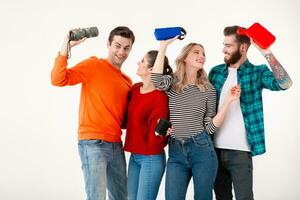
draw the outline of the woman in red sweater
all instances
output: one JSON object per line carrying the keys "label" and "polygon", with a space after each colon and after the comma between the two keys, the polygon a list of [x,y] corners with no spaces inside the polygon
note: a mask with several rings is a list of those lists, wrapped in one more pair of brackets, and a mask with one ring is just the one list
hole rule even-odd
{"label": "woman in red sweater", "polygon": [[[158,51],[149,51],[138,64],[137,74],[143,81],[132,86],[131,97],[128,107],[127,124],[127,129],[124,150],[132,153],[131,154],[128,169],[128,200],[155,200],[158,193],[159,188],[165,169],[166,161],[164,149],[167,143],[167,138],[164,136],[159,136],[155,134],[155,128],[159,119],[162,118],[168,118],[168,98],[164,92],[156,89],[151,80],[151,73]],[[172,69],[169,65],[167,57],[165,57],[164,64],[164,74],[172,74]]]}

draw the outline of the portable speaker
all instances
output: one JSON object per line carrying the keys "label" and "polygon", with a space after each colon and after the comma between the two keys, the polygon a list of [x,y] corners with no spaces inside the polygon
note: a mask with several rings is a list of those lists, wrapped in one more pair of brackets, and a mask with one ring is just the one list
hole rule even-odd
{"label": "portable speaker", "polygon": [[165,119],[161,118],[158,123],[155,129],[155,133],[156,132],[160,135],[166,135],[167,133],[168,128],[171,128],[172,127],[172,123],[169,121]]}
{"label": "portable speaker", "polygon": [[184,38],[186,34],[186,30],[184,28],[180,27],[168,27],[164,28],[156,28],[154,32],[154,34],[157,40],[166,40],[174,37],[179,35],[179,39],[181,40],[184,39]]}
{"label": "portable speaker", "polygon": [[271,33],[264,27],[260,24],[256,22],[247,29],[240,28],[237,30],[237,34],[244,35],[245,35],[253,39],[253,43],[254,42],[260,47],[263,49],[266,49],[272,45],[276,39],[274,35]]}

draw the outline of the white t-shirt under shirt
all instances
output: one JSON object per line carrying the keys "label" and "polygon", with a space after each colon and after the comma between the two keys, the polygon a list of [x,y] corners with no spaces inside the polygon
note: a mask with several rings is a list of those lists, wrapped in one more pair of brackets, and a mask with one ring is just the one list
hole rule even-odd
{"label": "white t-shirt under shirt", "polygon": [[[246,136],[246,132],[244,122],[239,99],[232,102],[229,107],[227,112],[223,123],[219,129],[214,135],[214,139],[215,147],[224,149],[228,149],[246,151],[250,151],[250,148],[248,144]],[[220,109],[227,95],[229,95],[229,92],[232,87],[237,84],[237,69],[228,67],[228,76],[225,82],[221,91],[219,103],[219,109]]]}

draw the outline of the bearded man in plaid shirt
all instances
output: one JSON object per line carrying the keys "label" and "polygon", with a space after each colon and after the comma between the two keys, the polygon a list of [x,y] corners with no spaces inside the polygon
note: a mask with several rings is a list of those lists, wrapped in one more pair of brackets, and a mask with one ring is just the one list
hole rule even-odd
{"label": "bearded man in plaid shirt", "polygon": [[[214,86],[217,92],[217,96],[218,108],[220,108],[230,89],[233,85],[240,84],[241,92],[240,100],[232,103],[229,108],[223,124],[220,128],[214,135],[214,142],[218,156],[219,166],[218,172],[214,188],[217,200],[232,200],[232,186],[233,184],[236,200],[253,200],[253,177],[252,156],[259,155],[265,153],[264,120],[262,98],[262,89],[266,88],[273,91],[285,90],[292,86],[292,81],[286,71],[277,60],[269,49],[262,49],[253,42],[246,36],[237,34],[238,26],[232,26],[224,28],[224,44],[223,51],[225,64],[223,64],[213,67],[209,74],[209,79]],[[250,63],[247,57],[247,51],[251,43],[259,50],[266,59],[270,66],[271,70],[265,65],[254,65]]]}

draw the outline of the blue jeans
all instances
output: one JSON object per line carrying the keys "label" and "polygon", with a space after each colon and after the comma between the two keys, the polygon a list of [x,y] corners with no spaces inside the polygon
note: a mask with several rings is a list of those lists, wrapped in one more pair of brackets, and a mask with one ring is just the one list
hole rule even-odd
{"label": "blue jeans", "polygon": [[217,172],[218,163],[217,162],[217,158],[212,141],[209,135],[205,132],[202,132],[190,138],[184,139],[178,139],[170,138],[169,145],[169,156],[167,164],[166,181],[166,187],[165,185],[166,193],[166,200],[184,200],[190,179],[193,177],[194,189],[194,200],[212,200],[212,193],[214,182]]}
{"label": "blue jeans", "polygon": [[165,170],[166,160],[165,156],[165,152],[161,153],[163,154],[157,155],[149,155],[131,154],[129,163],[128,172],[128,200],[155,200],[157,196],[162,178]]}
{"label": "blue jeans", "polygon": [[127,200],[127,187],[126,168],[126,164],[124,152],[122,147],[122,143],[106,142],[102,140],[79,140],[78,144],[79,152],[82,164],[82,168],[84,176],[85,185],[85,189],[87,194],[87,200],[106,200],[106,187],[108,190],[108,195],[110,200]]}
{"label": "blue jeans", "polygon": [[233,200],[232,189],[232,185],[234,186],[235,198],[237,200],[253,200],[253,188],[252,190],[253,182],[253,166],[251,154],[250,152],[234,150],[220,149],[217,148],[216,150],[219,161],[219,167],[214,189],[216,196],[217,200]]}

